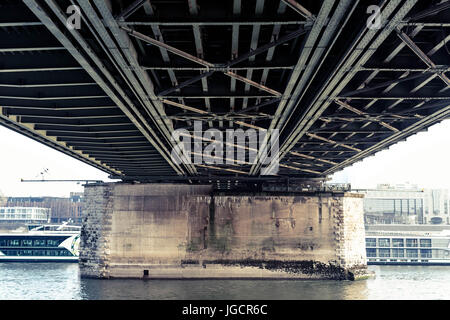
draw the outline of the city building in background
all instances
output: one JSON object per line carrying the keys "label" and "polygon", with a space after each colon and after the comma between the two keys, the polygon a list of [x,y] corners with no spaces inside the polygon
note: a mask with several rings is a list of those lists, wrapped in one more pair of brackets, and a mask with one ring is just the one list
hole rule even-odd
{"label": "city building in background", "polygon": [[71,223],[80,225],[82,220],[83,193],[77,193],[73,192],[68,198],[54,197],[8,197],[6,202],[5,207],[46,208],[51,212],[50,223],[61,223],[67,221],[71,221]]}
{"label": "city building in background", "polygon": [[425,190],[425,201],[424,199],[425,206],[424,223],[439,224],[443,223],[445,224],[449,224],[449,199],[448,190],[442,189],[434,189],[432,190]]}
{"label": "city building in background", "polygon": [[449,201],[448,190],[444,189],[426,189],[418,188],[417,185],[401,184],[393,186],[388,184],[381,184],[375,189],[358,189],[353,191],[364,194],[364,217],[366,225],[377,224],[450,224],[449,215]]}
{"label": "city building in background", "polygon": [[25,223],[47,223],[50,221],[51,213],[51,209],[47,208],[31,207],[0,207],[0,222],[9,223],[16,223],[20,222]]}

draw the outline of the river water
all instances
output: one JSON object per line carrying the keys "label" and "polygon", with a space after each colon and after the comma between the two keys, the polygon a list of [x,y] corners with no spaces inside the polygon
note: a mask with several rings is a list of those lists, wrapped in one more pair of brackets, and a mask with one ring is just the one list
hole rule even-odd
{"label": "river water", "polygon": [[303,280],[159,280],[114,280],[80,279],[78,264],[52,263],[0,263],[0,300],[39,300],[107,300],[111,299],[158,300],[182,299],[187,300],[272,300],[276,299],[285,300],[355,300],[368,299],[372,300],[405,299],[450,299],[450,266],[369,266],[369,269],[375,272],[375,278],[353,282],[349,281]]}

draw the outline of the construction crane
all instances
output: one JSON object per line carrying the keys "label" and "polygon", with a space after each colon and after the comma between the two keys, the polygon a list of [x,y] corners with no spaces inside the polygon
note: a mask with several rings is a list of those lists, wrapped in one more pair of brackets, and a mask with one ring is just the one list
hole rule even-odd
{"label": "construction crane", "polygon": [[41,172],[37,175],[36,174],[36,178],[40,173],[42,180],[44,180],[44,174],[48,173],[48,168],[43,168]]}
{"label": "construction crane", "polygon": [[92,183],[103,183],[103,181],[101,180],[80,179],[76,180],[72,180],[56,179],[46,179],[48,180],[42,179],[34,179],[36,180],[30,179],[21,179],[21,182],[75,182],[79,184],[82,182],[85,182],[85,184]]}
{"label": "construction crane", "polygon": [[104,182],[100,180],[82,179],[44,179],[44,175],[49,173],[49,169],[47,168],[43,168],[40,173],[38,173],[35,177],[41,176],[41,179],[21,179],[21,182],[76,182],[74,183],[80,184],[81,182],[85,182],[85,184],[92,183],[102,183]]}

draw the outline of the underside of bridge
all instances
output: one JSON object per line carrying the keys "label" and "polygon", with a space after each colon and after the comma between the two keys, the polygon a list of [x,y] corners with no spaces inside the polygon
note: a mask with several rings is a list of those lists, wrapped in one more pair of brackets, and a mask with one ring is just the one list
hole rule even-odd
{"label": "underside of bridge", "polygon": [[[318,181],[339,170],[381,150],[448,117],[450,113],[450,81],[448,77],[450,54],[450,1],[386,0],[375,1],[333,0],[232,0],[222,1],[200,0],[70,0],[1,0],[0,8],[0,124],[126,181],[155,182],[213,183],[224,189],[267,181],[283,182],[297,180]],[[265,153],[257,161],[228,164],[175,162],[170,155],[177,142],[171,138],[175,129],[182,129],[205,146],[212,142],[193,129],[199,120],[203,129],[255,129],[267,132],[261,151],[275,130],[279,132],[279,172],[273,176],[262,176],[261,171]],[[80,26],[73,24],[79,16]]]}

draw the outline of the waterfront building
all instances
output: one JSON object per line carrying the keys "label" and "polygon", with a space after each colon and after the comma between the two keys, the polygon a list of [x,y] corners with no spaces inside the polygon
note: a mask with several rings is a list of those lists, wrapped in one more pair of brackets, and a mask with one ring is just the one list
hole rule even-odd
{"label": "waterfront building", "polygon": [[77,193],[70,193],[70,197],[66,198],[58,197],[8,197],[5,207],[13,207],[17,206],[26,207],[48,208],[51,212],[51,218],[49,222],[54,223],[61,223],[66,221],[70,221],[74,224],[80,225],[82,220],[83,193]]}
{"label": "waterfront building", "polygon": [[426,190],[424,200],[424,223],[439,224],[443,223],[445,224],[449,224],[449,201],[448,190],[442,189],[434,189],[432,190]]}
{"label": "waterfront building", "polygon": [[45,223],[50,221],[51,214],[51,210],[47,208],[29,207],[0,207],[0,222],[12,223],[16,223],[20,222],[25,223]]}
{"label": "waterfront building", "polygon": [[415,185],[406,184],[393,186],[386,184],[381,184],[375,189],[358,189],[353,191],[364,194],[364,217],[366,225],[379,224],[450,224],[449,213],[449,203],[448,190],[442,189],[425,189],[419,188]]}

